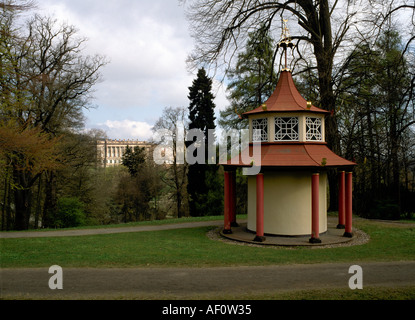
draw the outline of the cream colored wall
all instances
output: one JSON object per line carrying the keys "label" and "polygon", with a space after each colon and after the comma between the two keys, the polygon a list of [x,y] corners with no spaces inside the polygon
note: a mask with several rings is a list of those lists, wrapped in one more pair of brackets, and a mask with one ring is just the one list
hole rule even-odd
{"label": "cream colored wall", "polygon": [[[293,235],[311,235],[311,172],[302,171],[292,172],[266,172],[264,175],[264,232],[270,234],[295,236]],[[256,176],[248,176],[248,229],[252,231],[256,231]],[[327,176],[325,172],[320,175],[320,199],[319,197],[320,210],[319,215],[320,233],[327,231]]]}

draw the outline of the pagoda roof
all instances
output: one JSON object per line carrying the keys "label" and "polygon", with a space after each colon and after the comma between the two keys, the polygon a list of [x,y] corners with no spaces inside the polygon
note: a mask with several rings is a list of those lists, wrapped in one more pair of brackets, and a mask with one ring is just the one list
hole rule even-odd
{"label": "pagoda roof", "polygon": [[302,112],[306,111],[309,112],[322,113],[326,114],[331,112],[321,109],[314,106],[308,108],[306,99],[303,98],[297,89],[294,83],[291,72],[287,70],[285,70],[280,73],[280,77],[278,82],[276,88],[273,93],[264,104],[267,108],[263,108],[263,105],[256,108],[243,114],[244,118],[250,115],[261,113],[280,112]]}
{"label": "pagoda roof", "polygon": [[[338,167],[348,167],[355,166],[356,164],[337,155],[329,149],[325,142],[306,143],[300,142],[293,143],[261,143],[261,147],[259,148],[260,154],[255,154],[256,148],[254,148],[252,143],[243,151],[247,156],[251,160],[260,157],[261,163],[255,165],[259,165],[262,167],[290,167],[294,168],[305,167],[313,168]],[[247,163],[243,161],[241,154],[237,155],[239,156],[229,160],[223,166],[244,167],[251,167],[253,163]]]}

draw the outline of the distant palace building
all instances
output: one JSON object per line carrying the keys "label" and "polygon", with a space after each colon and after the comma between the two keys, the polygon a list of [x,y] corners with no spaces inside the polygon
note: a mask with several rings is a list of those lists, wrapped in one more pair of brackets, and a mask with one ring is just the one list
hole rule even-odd
{"label": "distant palace building", "polygon": [[154,145],[150,143],[144,141],[134,140],[120,140],[102,139],[97,141],[97,150],[98,156],[102,160],[102,164],[104,167],[111,166],[117,166],[122,164],[122,158],[128,145],[131,148],[138,147],[145,148],[147,155],[150,153]]}

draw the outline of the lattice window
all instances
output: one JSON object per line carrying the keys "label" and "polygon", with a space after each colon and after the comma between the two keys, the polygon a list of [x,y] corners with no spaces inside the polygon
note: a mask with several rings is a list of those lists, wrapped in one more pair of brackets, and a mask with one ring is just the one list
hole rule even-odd
{"label": "lattice window", "polygon": [[320,118],[315,118],[307,117],[306,120],[306,140],[309,141],[321,141],[323,140],[322,135],[322,119]]}
{"label": "lattice window", "polygon": [[254,119],[252,120],[253,138],[253,142],[257,142],[268,141],[268,119],[266,118],[264,119]]}
{"label": "lattice window", "polygon": [[275,140],[278,141],[299,141],[299,122],[298,117],[278,117],[276,118],[275,119]]}

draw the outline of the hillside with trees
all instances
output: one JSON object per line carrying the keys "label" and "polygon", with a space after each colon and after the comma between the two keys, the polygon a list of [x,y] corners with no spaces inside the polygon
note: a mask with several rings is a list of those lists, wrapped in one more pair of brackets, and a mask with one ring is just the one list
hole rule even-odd
{"label": "hillside with trees", "polygon": [[[245,128],[246,124],[239,115],[261,105],[274,90],[281,67],[282,54],[276,43],[281,37],[282,22],[287,19],[295,49],[289,52],[289,64],[296,85],[304,97],[315,105],[331,112],[326,120],[326,141],[334,152],[358,164],[354,172],[354,213],[366,218],[395,219],[413,218],[415,211],[415,50],[415,6],[410,0],[330,1],[299,0],[294,1],[242,1],[190,0],[182,1],[191,25],[191,32],[196,44],[188,59],[188,67],[196,74],[188,93],[188,106],[165,107],[152,131],[167,130],[171,134],[162,139],[154,138],[154,146],[166,143],[173,147],[170,160],[161,165],[156,164],[152,156],[139,149],[128,148],[121,166],[103,168],[96,149],[97,140],[106,138],[106,133],[99,130],[85,131],[84,111],[92,107],[94,86],[102,79],[101,71],[108,63],[107,57],[99,55],[85,55],[84,50],[87,40],[78,35],[76,27],[35,13],[35,1],[0,1],[0,200],[1,230],[23,230],[33,228],[56,228],[117,223],[188,216],[218,215],[223,213],[223,169],[217,164],[209,164],[209,150],[196,147],[205,144],[208,133],[218,125],[224,130]],[[227,88],[228,105],[216,107],[212,90],[213,76],[220,76]],[[237,213],[246,213],[246,177],[237,171]],[[337,172],[329,171],[329,210],[337,210]],[[178,152],[191,152],[201,161],[189,164],[176,157]],[[193,129],[202,130],[204,138],[193,135]]]}

